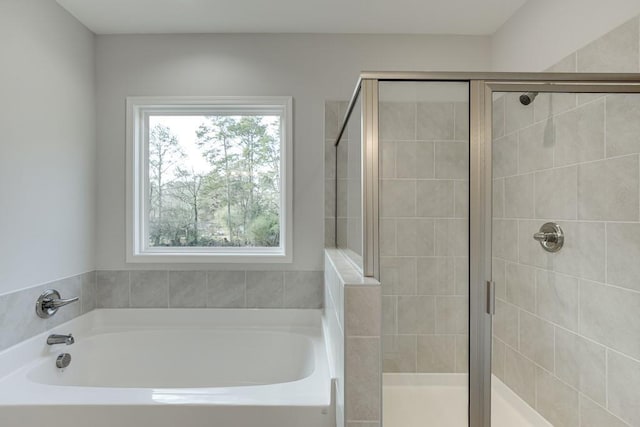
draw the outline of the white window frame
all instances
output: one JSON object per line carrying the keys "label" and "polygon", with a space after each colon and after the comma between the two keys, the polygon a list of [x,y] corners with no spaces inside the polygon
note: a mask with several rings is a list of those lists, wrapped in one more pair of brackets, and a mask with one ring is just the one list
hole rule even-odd
{"label": "white window frame", "polygon": [[[292,97],[176,97],[172,96],[152,97],[135,97],[126,98],[126,261],[130,263],[292,263],[293,184],[292,183],[293,167],[292,138],[293,134],[292,105]],[[280,247],[252,247],[149,247],[147,238],[148,172],[148,147],[146,131],[149,114],[207,114],[216,113],[225,113],[279,115],[281,119],[280,174],[281,185],[280,214]]]}

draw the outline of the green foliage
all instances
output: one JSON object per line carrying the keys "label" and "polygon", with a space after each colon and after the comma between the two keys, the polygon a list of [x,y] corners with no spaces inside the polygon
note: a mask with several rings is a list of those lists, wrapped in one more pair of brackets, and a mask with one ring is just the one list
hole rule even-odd
{"label": "green foliage", "polygon": [[278,217],[271,214],[264,215],[256,217],[251,224],[250,233],[252,239],[256,244],[256,246],[279,246],[280,230],[280,226]]}
{"label": "green foliage", "polygon": [[197,148],[210,167],[207,173],[198,172],[185,161],[185,155],[176,137],[167,126],[159,124],[150,131],[149,154],[149,197],[150,203],[149,216],[150,234],[150,246],[250,246],[265,247],[278,246],[280,237],[279,211],[280,197],[280,185],[279,121],[259,116],[206,116],[195,132]]}

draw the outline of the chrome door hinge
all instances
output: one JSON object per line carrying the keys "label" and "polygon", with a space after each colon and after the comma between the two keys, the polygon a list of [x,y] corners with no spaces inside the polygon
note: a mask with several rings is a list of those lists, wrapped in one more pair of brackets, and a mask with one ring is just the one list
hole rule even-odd
{"label": "chrome door hinge", "polygon": [[495,315],[495,282],[491,281],[486,281],[486,310],[487,314],[491,315]]}

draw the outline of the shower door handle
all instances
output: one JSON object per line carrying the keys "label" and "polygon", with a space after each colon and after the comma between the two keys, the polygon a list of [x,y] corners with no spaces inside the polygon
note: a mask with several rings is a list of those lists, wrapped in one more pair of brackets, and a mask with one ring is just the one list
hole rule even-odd
{"label": "shower door handle", "polygon": [[495,282],[491,281],[486,281],[486,313],[490,315],[495,315]]}

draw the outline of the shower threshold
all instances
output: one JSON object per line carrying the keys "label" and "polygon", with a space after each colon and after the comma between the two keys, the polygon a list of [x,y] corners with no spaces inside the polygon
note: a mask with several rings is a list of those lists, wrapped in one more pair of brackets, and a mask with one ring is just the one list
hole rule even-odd
{"label": "shower threshold", "polygon": [[[427,425],[438,427],[464,427],[468,426],[467,415],[467,386],[468,378],[466,374],[383,374],[383,426],[388,427],[423,427]],[[547,427],[553,426],[512,391],[501,381],[493,375],[492,380],[492,427]]]}

